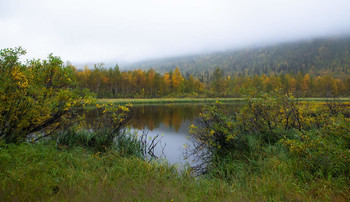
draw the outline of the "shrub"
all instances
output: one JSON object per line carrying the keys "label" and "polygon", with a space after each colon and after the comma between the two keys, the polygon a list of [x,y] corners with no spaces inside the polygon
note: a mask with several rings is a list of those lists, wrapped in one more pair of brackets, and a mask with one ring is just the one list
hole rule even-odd
{"label": "shrub", "polygon": [[232,160],[236,160],[251,161],[258,158],[265,158],[263,154],[263,150],[271,145],[282,144],[289,150],[291,155],[301,159],[304,163],[304,170],[309,172],[315,176],[348,176],[349,172],[350,164],[349,136],[350,132],[350,119],[343,115],[344,107],[342,104],[330,103],[301,103],[291,95],[283,94],[280,90],[276,89],[273,93],[266,93],[254,91],[248,95],[246,106],[241,108],[236,112],[232,114],[225,113],[220,104],[207,106],[194,125],[191,125],[190,130],[193,146],[192,154],[197,156],[200,163],[196,168],[202,172],[207,172],[210,167],[214,167],[229,156]]}
{"label": "shrub", "polygon": [[60,148],[71,148],[77,146],[84,147],[102,152],[115,147],[116,142],[125,136],[125,127],[129,124],[131,120],[133,115],[132,108],[132,104],[114,106],[112,103],[100,105],[98,103],[96,106],[103,109],[102,113],[94,122],[90,127],[86,126],[85,124],[81,125],[77,125],[58,132],[57,137],[57,142]]}
{"label": "shrub", "polygon": [[58,132],[56,136],[57,144],[60,149],[71,149],[75,147],[81,147],[96,152],[117,151],[124,156],[136,156],[144,159],[151,158],[157,158],[154,153],[154,149],[161,139],[156,136],[152,138],[148,136],[147,131],[143,131],[142,134],[132,133],[127,127],[132,120],[134,113],[133,108],[131,104],[121,105],[116,105],[109,103],[110,104],[95,105],[102,110],[102,113],[93,123],[88,126],[86,124],[74,126]]}
{"label": "shrub", "polygon": [[306,169],[317,176],[322,177],[328,177],[349,176],[350,166],[350,146],[349,142],[350,132],[350,119],[340,114],[329,117],[329,114],[322,114],[327,117],[327,119],[323,119],[321,128],[317,128],[311,129],[302,133],[296,133],[294,138],[285,138],[280,142],[286,146],[293,155],[301,158],[304,163]]}
{"label": "shrub", "polygon": [[18,58],[27,52],[20,47],[13,49],[4,49],[0,51],[0,138],[3,139],[8,143],[22,142],[27,140],[30,135],[33,141],[49,136],[54,133],[57,129],[67,127],[73,123],[72,119],[78,115],[78,110],[85,105],[92,101],[91,94],[85,90],[77,90],[74,75],[74,67],[68,65],[64,66],[61,59],[50,54],[47,60],[32,60],[23,65]]}

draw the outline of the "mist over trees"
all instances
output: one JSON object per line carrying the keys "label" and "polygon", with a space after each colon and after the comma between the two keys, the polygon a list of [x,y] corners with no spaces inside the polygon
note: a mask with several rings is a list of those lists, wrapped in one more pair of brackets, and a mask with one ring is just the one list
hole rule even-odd
{"label": "mist over trees", "polygon": [[336,77],[341,77],[345,74],[350,74],[350,36],[338,38],[323,38],[297,42],[274,45],[263,47],[254,47],[237,50],[198,55],[179,57],[141,62],[126,66],[128,68],[136,68],[147,69],[152,68],[159,72],[165,72],[173,70],[178,66],[184,74],[189,73],[196,77],[202,77],[207,80],[209,72],[213,71],[215,67],[220,67],[226,76],[234,73],[240,75],[257,75],[274,73],[277,74],[296,74],[300,72],[304,74],[307,73],[312,76],[325,75],[327,74]]}
{"label": "mist over trees", "polygon": [[241,97],[245,89],[254,88],[268,93],[279,87],[286,93],[291,93],[298,97],[327,97],[350,96],[350,37],[347,38],[328,38],[290,44],[285,44],[262,48],[213,54],[201,56],[180,58],[153,62],[154,68],[145,68],[148,64],[142,64],[137,68],[122,71],[117,64],[112,68],[108,68],[102,63],[96,64],[92,70],[86,66],[83,70],[76,70],[78,85],[83,88],[87,88],[96,93],[97,97],[114,98],[146,98],[169,97]]}

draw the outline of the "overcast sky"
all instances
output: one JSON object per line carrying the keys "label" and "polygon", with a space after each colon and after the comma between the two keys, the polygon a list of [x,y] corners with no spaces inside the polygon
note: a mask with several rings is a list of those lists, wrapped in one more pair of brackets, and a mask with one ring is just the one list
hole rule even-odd
{"label": "overcast sky", "polygon": [[0,0],[0,49],[11,47],[21,46],[28,51],[27,58],[45,58],[50,53],[60,56],[64,61],[68,60],[74,63],[101,62],[130,62],[147,59],[219,51],[258,44],[307,39],[315,37],[330,36],[350,33],[350,0],[93,0]]}

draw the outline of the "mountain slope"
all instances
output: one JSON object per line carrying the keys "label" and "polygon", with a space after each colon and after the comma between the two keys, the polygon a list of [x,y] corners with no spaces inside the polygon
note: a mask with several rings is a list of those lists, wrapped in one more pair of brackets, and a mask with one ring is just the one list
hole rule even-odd
{"label": "mountain slope", "polygon": [[338,77],[342,77],[342,75],[350,73],[350,36],[338,38],[327,38],[304,41],[292,43],[288,43],[256,48],[249,48],[242,50],[228,51],[215,53],[164,59],[141,62],[126,66],[133,69],[138,68],[147,69],[152,68],[160,72],[164,72],[173,70],[178,66],[183,74],[192,74],[196,76],[207,74],[213,71],[215,67],[223,68],[225,75],[238,74],[248,75],[278,73],[289,73],[296,74],[297,72],[306,73],[313,75],[322,75],[329,74]]}

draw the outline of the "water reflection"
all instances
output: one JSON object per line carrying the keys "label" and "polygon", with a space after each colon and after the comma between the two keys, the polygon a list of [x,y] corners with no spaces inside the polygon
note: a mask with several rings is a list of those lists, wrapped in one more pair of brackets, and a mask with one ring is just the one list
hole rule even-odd
{"label": "water reflection", "polygon": [[[147,129],[151,131],[159,128],[163,128],[164,130],[178,132],[184,132],[184,125],[193,121],[199,114],[202,110],[204,104],[165,104],[161,105],[137,105],[133,107],[134,113],[134,117],[131,123],[131,127],[138,130]],[[86,112],[86,119],[88,124],[92,124],[95,119],[102,113],[102,109],[97,109]]]}
{"label": "water reflection", "polygon": [[[187,164],[194,165],[191,158],[184,160],[184,145],[190,145],[187,138],[189,125],[191,124],[203,109],[204,105],[197,103],[195,104],[178,104],[144,105],[138,105],[134,106],[135,114],[131,126],[133,130],[142,130],[144,129],[149,130],[149,136],[153,137],[157,135],[163,135],[162,140],[162,145],[166,145],[164,152],[168,162],[172,164],[176,163],[182,165]],[[101,114],[101,110],[96,109],[86,113],[87,124],[92,124],[95,119]],[[240,103],[235,103],[233,104],[226,104],[223,106],[226,112],[234,111]],[[160,155],[163,150],[161,147],[155,149],[156,154]]]}
{"label": "water reflection", "polygon": [[141,130],[142,129],[148,129],[151,131],[158,128],[163,128],[162,125],[165,126],[164,129],[168,129],[172,131],[179,132],[186,132],[184,131],[179,131],[181,127],[184,123],[192,122],[198,115],[201,111],[204,105],[196,104],[198,105],[190,104],[185,105],[183,104],[167,104],[165,105],[151,105],[135,106],[135,116],[134,120],[131,124],[133,128]]}

